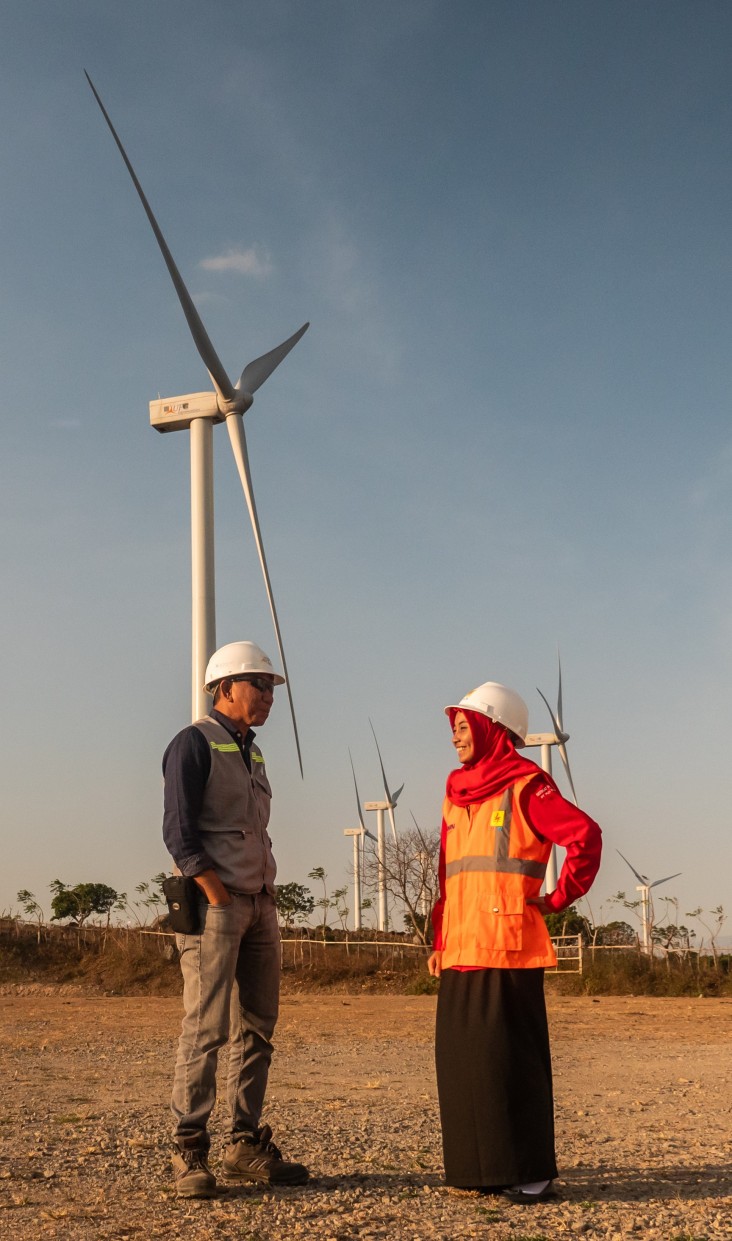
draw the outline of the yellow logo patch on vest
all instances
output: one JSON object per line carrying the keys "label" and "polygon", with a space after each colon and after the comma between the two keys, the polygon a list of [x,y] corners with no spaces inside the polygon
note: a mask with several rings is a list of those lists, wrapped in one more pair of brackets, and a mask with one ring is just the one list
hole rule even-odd
{"label": "yellow logo patch on vest", "polygon": [[501,809],[492,811],[490,819],[490,827],[502,828],[504,826],[505,818],[505,811]]}

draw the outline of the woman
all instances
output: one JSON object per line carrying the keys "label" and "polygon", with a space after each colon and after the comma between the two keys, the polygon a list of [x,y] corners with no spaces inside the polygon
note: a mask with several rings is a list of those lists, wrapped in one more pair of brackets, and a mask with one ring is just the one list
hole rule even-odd
{"label": "woman", "polygon": [[[552,1180],[556,1176],[551,1065],[543,983],[544,968],[557,963],[542,914],[562,910],[589,890],[599,866],[602,838],[598,824],[563,798],[551,778],[515,750],[526,740],[529,711],[517,692],[489,681],[446,710],[461,767],[449,774],[444,805],[440,859],[440,897],[433,914],[434,950],[429,960],[430,973],[440,978],[436,1035],[436,1065],[447,1185],[502,1193],[512,1201],[532,1203],[553,1197]],[[541,898],[540,890],[553,843],[567,850],[557,889]]]}

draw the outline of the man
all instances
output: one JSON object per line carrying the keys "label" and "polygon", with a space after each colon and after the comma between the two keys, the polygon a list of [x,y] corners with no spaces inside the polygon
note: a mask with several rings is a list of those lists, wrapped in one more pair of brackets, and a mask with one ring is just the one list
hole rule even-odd
{"label": "man", "polygon": [[214,696],[210,714],[177,734],[163,757],[165,796],[163,836],[178,873],[196,880],[200,918],[199,934],[177,935],[184,986],[184,1015],[175,1068],[172,1102],[178,1151],[173,1158],[176,1193],[182,1197],[213,1197],[217,1182],[207,1163],[210,1141],[206,1126],[215,1101],[218,1050],[229,1039],[227,1094],[231,1140],[223,1159],[222,1178],[229,1183],[257,1181],[283,1185],[303,1184],[309,1177],[304,1165],[284,1160],[272,1140],[272,1130],[260,1122],[272,1052],[271,1040],[278,1014],[280,962],[279,932],[274,897],[275,867],[268,830],[271,790],[252,726],[264,725],[272,708],[274,687],[285,683],[265,653],[252,641],[230,643],[215,652],[207,666],[205,689]]}

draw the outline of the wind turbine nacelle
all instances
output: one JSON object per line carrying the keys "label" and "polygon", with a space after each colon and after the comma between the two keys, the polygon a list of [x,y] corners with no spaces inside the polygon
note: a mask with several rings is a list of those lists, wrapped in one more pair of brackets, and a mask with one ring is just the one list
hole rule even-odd
{"label": "wind turbine nacelle", "polygon": [[215,423],[224,422],[225,416],[219,409],[217,394],[209,391],[190,394],[177,397],[154,400],[149,403],[151,425],[161,433],[170,432],[189,428],[192,420],[199,418],[205,418]]}
{"label": "wind turbine nacelle", "polygon": [[554,733],[541,733],[539,734],[529,734],[528,733],[520,748],[531,748],[546,745],[556,745],[558,740]]}

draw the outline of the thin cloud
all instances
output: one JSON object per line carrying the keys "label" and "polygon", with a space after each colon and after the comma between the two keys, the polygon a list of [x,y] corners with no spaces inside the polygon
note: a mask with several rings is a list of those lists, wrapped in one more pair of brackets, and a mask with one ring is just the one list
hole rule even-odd
{"label": "thin cloud", "polygon": [[199,265],[203,270],[218,272],[233,272],[240,275],[249,276],[262,280],[271,274],[273,267],[270,257],[267,251],[255,246],[244,250],[240,248],[231,248],[220,255],[212,256],[202,260]]}

